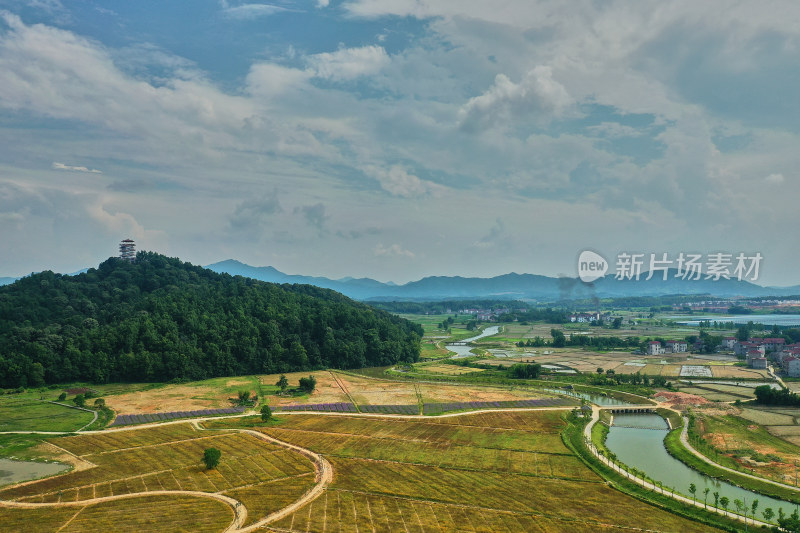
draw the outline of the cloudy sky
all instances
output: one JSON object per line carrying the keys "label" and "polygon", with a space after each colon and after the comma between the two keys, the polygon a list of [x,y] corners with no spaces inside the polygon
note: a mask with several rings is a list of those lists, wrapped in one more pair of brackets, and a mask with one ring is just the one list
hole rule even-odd
{"label": "cloudy sky", "polygon": [[800,283],[798,238],[800,187],[800,3],[792,1],[674,1],[280,0],[270,3],[222,2],[0,0],[0,277],[47,269],[69,273],[115,255],[118,240],[130,236],[142,247],[202,265],[229,258],[300,274],[368,277],[403,282],[429,275],[489,276],[510,272],[575,275],[577,254],[586,247],[612,257],[619,252],[762,252],[762,283],[784,285]]}

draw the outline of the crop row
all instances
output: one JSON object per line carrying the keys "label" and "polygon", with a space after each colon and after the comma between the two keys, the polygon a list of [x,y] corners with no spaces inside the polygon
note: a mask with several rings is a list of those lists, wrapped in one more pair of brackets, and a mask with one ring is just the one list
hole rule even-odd
{"label": "crop row", "polygon": [[168,420],[195,417],[242,413],[245,407],[231,407],[233,408],[215,409],[211,409],[188,411],[163,412],[144,414],[130,414],[117,416],[113,422],[108,426],[110,427],[130,425],[156,422]]}
{"label": "crop row", "polygon": [[472,409],[496,409],[565,406],[574,404],[571,400],[559,398],[546,398],[542,399],[515,400],[505,401],[481,401],[438,403],[424,403],[423,414],[427,415],[438,414],[450,411],[456,411]]}

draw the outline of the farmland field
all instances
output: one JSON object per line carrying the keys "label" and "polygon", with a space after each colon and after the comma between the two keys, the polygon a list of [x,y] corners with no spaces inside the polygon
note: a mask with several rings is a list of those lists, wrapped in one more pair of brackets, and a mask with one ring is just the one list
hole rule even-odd
{"label": "farmland field", "polygon": [[[80,502],[104,497],[147,493],[153,491],[196,491],[228,495],[242,502],[248,510],[248,519],[253,522],[297,499],[314,484],[314,466],[310,460],[296,452],[248,434],[210,431],[197,431],[188,424],[174,424],[160,427],[64,437],[51,440],[52,444],[88,463],[91,467],[58,476],[0,490],[0,499],[37,503],[73,503],[73,513],[86,506],[79,516],[89,530],[97,530],[91,524],[109,523],[111,513],[124,517],[130,508],[144,509],[142,497],[81,506]],[[200,529],[217,530],[231,522],[232,514],[229,505],[199,497],[187,498],[183,496],[166,499],[159,495],[157,499],[165,502],[174,501],[186,510],[186,518],[212,511],[215,518],[204,526],[202,515],[186,522],[185,531]],[[207,470],[201,463],[203,452],[207,447],[215,447],[223,453],[220,463],[214,470]],[[0,524],[23,515],[22,511],[0,508]],[[143,522],[141,518],[138,523],[157,531],[156,522]],[[162,518],[169,513],[169,506],[165,505]],[[159,504],[152,506],[157,517]],[[118,531],[115,526],[108,529]]]}
{"label": "farmland field", "polygon": [[558,411],[471,414],[439,419],[410,420],[369,419],[347,416],[292,415],[284,418],[279,424],[261,430],[282,440],[308,447],[326,455],[334,467],[336,478],[322,497],[274,524],[276,529],[290,531],[502,531],[597,531],[620,527],[635,527],[663,531],[709,532],[707,528],[637,501],[610,488],[566,449],[558,435],[564,424]]}
{"label": "farmland field", "polygon": [[16,509],[0,508],[0,533],[17,533],[21,531],[50,531],[62,533],[77,533],[91,531],[112,531],[116,533],[140,533],[144,531],[158,531],[168,529],[173,532],[220,532],[232,522],[233,512],[227,505],[219,501],[181,496],[149,496],[87,505],[53,508],[29,509]]}
{"label": "farmland field", "polygon": [[0,431],[71,431],[79,429],[93,420],[93,413],[41,401],[29,393],[21,395],[8,395],[0,396]]}

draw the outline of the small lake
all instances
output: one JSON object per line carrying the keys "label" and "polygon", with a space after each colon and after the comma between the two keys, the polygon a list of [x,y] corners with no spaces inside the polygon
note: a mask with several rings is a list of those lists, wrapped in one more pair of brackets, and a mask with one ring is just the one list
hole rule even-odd
{"label": "small lake", "polygon": [[719,491],[720,497],[725,496],[730,500],[729,510],[736,511],[733,502],[736,498],[751,504],[754,499],[759,499],[758,514],[762,520],[760,512],[770,506],[777,515],[779,507],[789,516],[797,506],[743,489],[729,483],[711,478],[697,472],[669,454],[664,447],[663,440],[668,432],[666,422],[661,416],[653,414],[616,414],[606,442],[607,448],[615,454],[620,462],[644,472],[651,478],[662,483],[667,493],[674,487],[675,492],[689,497],[689,484],[694,483],[697,488],[696,498],[702,502],[704,488],[709,487],[709,503],[714,504],[713,493]]}
{"label": "small lake", "polygon": [[[445,347],[450,351],[455,352],[456,355],[452,356],[452,358],[459,358],[470,357],[474,355],[469,351],[474,348],[471,346],[467,346],[446,344]],[[486,337],[497,334],[500,328],[499,326],[491,326],[484,329],[479,335],[460,341],[458,341],[467,343]]]}
{"label": "small lake", "polygon": [[671,316],[666,318],[677,321],[679,324],[697,326],[702,321],[719,322],[739,324],[746,324],[751,321],[755,323],[760,323],[769,326],[773,325],[786,326],[795,326],[800,325],[800,314],[750,314],[746,315],[711,315],[703,316],[689,315]]}
{"label": "small lake", "polygon": [[27,461],[20,461],[0,458],[0,486],[23,481],[42,478],[51,476],[67,470],[70,466],[58,463],[46,463]]}

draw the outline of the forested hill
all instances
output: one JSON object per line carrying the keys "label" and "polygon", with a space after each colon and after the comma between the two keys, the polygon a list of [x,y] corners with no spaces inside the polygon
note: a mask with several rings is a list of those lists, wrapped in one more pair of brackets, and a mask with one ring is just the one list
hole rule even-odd
{"label": "forested hill", "polygon": [[403,319],[352,300],[336,292],[307,285],[279,285],[222,274],[153,253],[140,252],[134,265],[113,257],[85,273],[69,277],[48,272],[32,275],[0,289],[0,387],[13,387],[85,380],[93,382],[194,380],[218,376],[282,372],[330,367],[351,368],[416,361],[418,357],[422,327]]}

